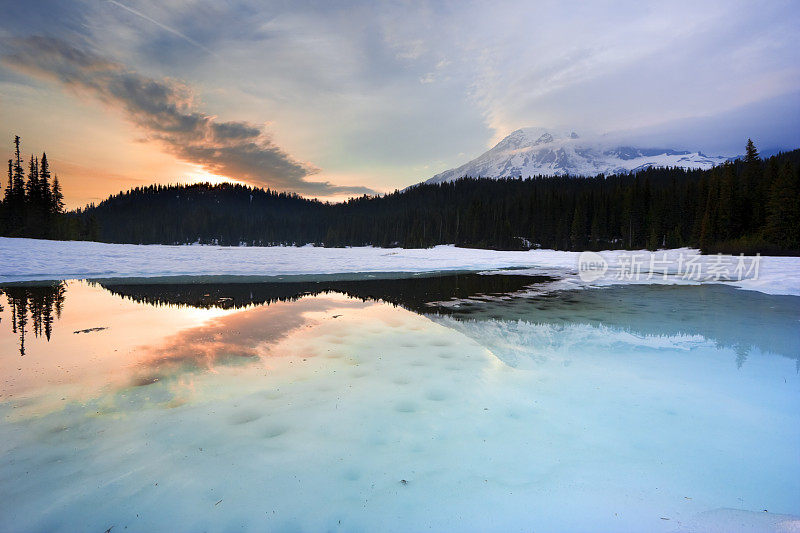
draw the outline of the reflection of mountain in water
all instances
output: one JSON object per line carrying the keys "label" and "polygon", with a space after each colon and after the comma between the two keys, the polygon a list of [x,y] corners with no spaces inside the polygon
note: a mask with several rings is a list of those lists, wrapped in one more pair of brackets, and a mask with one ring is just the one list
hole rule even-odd
{"label": "reflection of mountain in water", "polygon": [[[62,281],[26,286],[18,285],[2,287],[0,293],[5,293],[10,308],[12,331],[20,336],[20,355],[25,355],[25,336],[29,332],[28,328],[29,322],[35,337],[45,336],[49,341],[55,319],[60,316],[65,300],[66,284]],[[4,310],[0,305],[0,311]]]}
{"label": "reflection of mountain in water", "polygon": [[[147,284],[100,281],[96,283],[115,295],[148,304],[234,309],[280,301],[291,301],[306,295],[336,292],[362,300],[380,300],[421,313],[441,312],[460,320],[521,320],[533,323],[557,325],[583,324],[606,327],[642,336],[699,335],[736,352],[739,367],[745,362],[752,349],[779,354],[796,360],[800,372],[800,335],[796,335],[800,310],[800,297],[775,296],[718,285],[686,286],[635,285],[589,290],[551,292],[532,296],[508,298],[510,294],[524,292],[526,288],[550,280],[543,276],[463,273],[419,276],[396,279],[247,283],[193,283]],[[25,337],[32,329],[35,336],[50,338],[55,318],[59,316],[65,300],[66,283],[57,282],[25,286],[17,285],[0,288],[8,300],[12,329],[20,337],[20,354],[25,354]],[[455,299],[460,301],[457,306],[445,303]]]}
{"label": "reflection of mountain in water", "polygon": [[417,311],[447,311],[446,307],[437,306],[435,302],[459,299],[502,296],[521,291],[532,285],[549,281],[549,277],[523,275],[463,273],[419,276],[405,278],[326,281],[239,283],[155,284],[122,283],[99,281],[99,285],[116,295],[153,305],[184,305],[202,308],[218,308],[233,309],[251,305],[267,304],[277,301],[291,301],[306,295],[315,295],[328,292],[337,292],[363,300],[379,300]]}
{"label": "reflection of mountain in water", "polygon": [[487,319],[510,320],[555,325],[583,324],[606,327],[642,336],[699,335],[716,343],[719,347],[733,349],[737,355],[737,364],[740,368],[753,348],[782,355],[796,360],[800,372],[800,337],[797,333],[800,316],[800,298],[792,296],[776,296],[719,285],[684,286],[632,285],[589,290],[553,292],[531,298],[517,298],[505,301],[479,303],[466,302],[452,311],[453,318],[483,320]]}

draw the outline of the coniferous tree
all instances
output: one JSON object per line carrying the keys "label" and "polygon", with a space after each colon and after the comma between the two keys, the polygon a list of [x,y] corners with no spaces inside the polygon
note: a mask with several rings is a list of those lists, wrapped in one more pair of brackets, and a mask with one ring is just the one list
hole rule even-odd
{"label": "coniferous tree", "polygon": [[50,193],[50,211],[52,215],[58,215],[63,213],[64,209],[63,193],[61,192],[61,188],[57,174],[53,180],[52,187]]}
{"label": "coniferous tree", "polygon": [[758,151],[752,139],[748,138],[748,140],[746,144],[745,163],[750,164],[758,162],[760,160],[760,156]]}
{"label": "coniferous tree", "polygon": [[[8,178],[0,208],[0,234],[15,237],[55,237],[62,233],[64,210],[64,201],[59,182],[50,183],[50,170],[46,155],[43,153],[41,161],[33,155],[30,158],[27,181],[22,167],[21,140],[15,135],[13,156],[8,162]],[[72,237],[77,237],[80,231],[68,232]]]}
{"label": "coniferous tree", "polygon": [[8,179],[4,195],[4,202],[8,202],[13,195],[13,168],[12,161],[10,158],[8,161],[8,170],[7,179]]}
{"label": "coniferous tree", "polygon": [[38,204],[40,200],[39,169],[38,160],[31,154],[29,165],[28,179],[26,185],[26,201],[31,204]]}
{"label": "coniferous tree", "polygon": [[7,232],[13,235],[20,235],[24,230],[26,203],[26,192],[20,147],[20,137],[15,135],[14,142],[14,156],[9,165],[9,178],[10,186],[7,190],[7,197],[4,202],[7,212]]}
{"label": "coniferous tree", "polygon": [[[32,161],[28,182],[19,188],[19,142],[16,138],[3,205],[4,235],[97,240],[116,242],[177,244],[198,242],[228,245],[301,245],[311,243],[328,246],[364,245],[418,247],[455,243],[460,246],[512,249],[535,247],[578,250],[591,249],[698,246],[704,251],[781,253],[800,252],[797,190],[800,150],[762,159],[751,141],[743,159],[707,170],[688,170],[677,168],[650,168],[633,173],[586,178],[534,176],[524,180],[518,177],[494,180],[466,178],[449,183],[420,185],[382,196],[361,196],[336,205],[307,199],[297,195],[227,183],[139,187],[65,214],[60,182],[53,180],[46,155]],[[44,223],[8,224],[26,210],[34,215],[36,205],[45,206]]]}
{"label": "coniferous tree", "polygon": [[25,198],[26,208],[25,235],[35,237],[41,237],[45,236],[45,215],[46,209],[42,202],[41,187],[39,177],[39,167],[38,160],[32,155],[30,159],[28,177],[25,188],[26,197]]}
{"label": "coniferous tree", "polygon": [[768,214],[766,232],[767,240],[788,249],[800,249],[800,191],[798,187],[798,179],[797,172],[787,161],[781,168],[775,181],[772,185],[768,205]]}
{"label": "coniferous tree", "polygon": [[761,174],[761,158],[751,138],[747,140],[744,162],[744,167],[739,180],[738,188],[732,194],[738,193],[738,200],[735,205],[739,225],[743,227],[749,227],[757,215],[757,210],[752,193],[757,188],[759,175]]}
{"label": "coniferous tree", "polygon": [[39,169],[39,182],[41,197],[41,203],[45,206],[50,206],[52,202],[49,165],[46,154],[43,152],[40,162]]}
{"label": "coniferous tree", "polygon": [[22,160],[20,146],[21,140],[19,136],[15,136],[14,145],[15,143],[15,148],[13,170],[13,187],[15,199],[20,205],[24,205],[25,193],[25,184],[24,171],[22,165]]}
{"label": "coniferous tree", "polygon": [[576,250],[585,249],[586,245],[587,229],[587,214],[583,201],[579,200],[574,210],[571,225],[570,233],[571,249]]}
{"label": "coniferous tree", "polygon": [[[764,226],[742,220],[737,206],[742,196],[739,186],[745,166],[744,160],[707,170],[651,168],[636,173],[589,178],[543,177],[484,180],[467,178],[450,183],[418,186],[379,197],[359,197],[340,204],[327,204],[280,193],[231,184],[145,187],[122,193],[70,217],[72,225],[87,236],[90,227],[99,227],[100,239],[115,242],[154,243],[203,242],[256,245],[317,243],[329,246],[368,245],[413,247],[452,243],[462,246],[506,248],[538,247],[564,249],[657,248],[668,246],[700,246],[705,252],[714,250],[781,253],[787,249],[764,240]],[[794,169],[800,160],[800,152],[794,152],[755,162],[758,181],[769,180],[766,170],[775,161],[788,161]],[[89,223],[93,215],[98,223]]]}

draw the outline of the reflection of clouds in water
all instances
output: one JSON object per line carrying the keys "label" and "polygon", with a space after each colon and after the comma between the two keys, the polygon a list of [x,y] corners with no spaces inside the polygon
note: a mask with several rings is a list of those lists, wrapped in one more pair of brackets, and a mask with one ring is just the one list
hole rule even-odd
{"label": "reflection of clouds in water", "polygon": [[269,346],[286,337],[299,328],[316,324],[320,318],[308,316],[312,313],[323,313],[332,309],[351,308],[362,308],[370,305],[361,301],[311,297],[288,303],[280,302],[214,318],[202,325],[181,331],[166,339],[161,344],[140,348],[151,354],[138,364],[139,372],[133,379],[133,385],[143,386],[187,372],[210,370],[219,365],[234,365],[259,361],[261,357],[281,355],[270,351]]}

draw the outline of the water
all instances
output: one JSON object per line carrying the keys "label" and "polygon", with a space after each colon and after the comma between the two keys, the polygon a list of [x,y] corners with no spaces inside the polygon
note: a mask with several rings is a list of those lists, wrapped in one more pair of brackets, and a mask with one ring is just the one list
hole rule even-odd
{"label": "water", "polygon": [[0,304],[0,531],[330,531],[792,531],[800,514],[800,298],[771,296],[719,286],[639,286],[543,293],[545,279],[531,276],[462,274],[451,276],[275,283],[132,283],[119,280],[6,286]]}

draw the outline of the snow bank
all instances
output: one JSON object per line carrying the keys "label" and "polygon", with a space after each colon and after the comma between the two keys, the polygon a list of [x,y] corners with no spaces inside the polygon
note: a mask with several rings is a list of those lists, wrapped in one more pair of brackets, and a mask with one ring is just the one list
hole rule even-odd
{"label": "snow bank", "polygon": [[[625,283],[697,283],[678,274],[675,266],[681,256],[684,261],[693,258],[707,269],[718,260],[718,256],[700,256],[698,251],[685,248],[656,253],[660,259],[665,252],[672,265],[665,279],[660,272],[654,276],[641,275],[634,279],[624,276],[620,265],[632,252],[646,257],[650,252],[613,251],[600,253],[610,266],[605,276],[589,283],[577,277],[579,253],[549,250],[499,251],[440,246],[429,249],[390,249],[367,247],[344,248],[298,247],[242,247],[109,244],[89,242],[0,238],[0,282],[90,278],[218,275],[231,276],[293,276],[352,273],[379,273],[484,270],[507,268],[533,269],[538,274],[551,274],[563,280],[556,288],[567,288]],[[757,278],[737,281],[731,276],[702,281],[726,282],[742,288],[772,294],[800,295],[800,257],[762,257]],[[642,272],[647,273],[649,265],[644,263]],[[732,264],[738,258],[725,256]]]}

